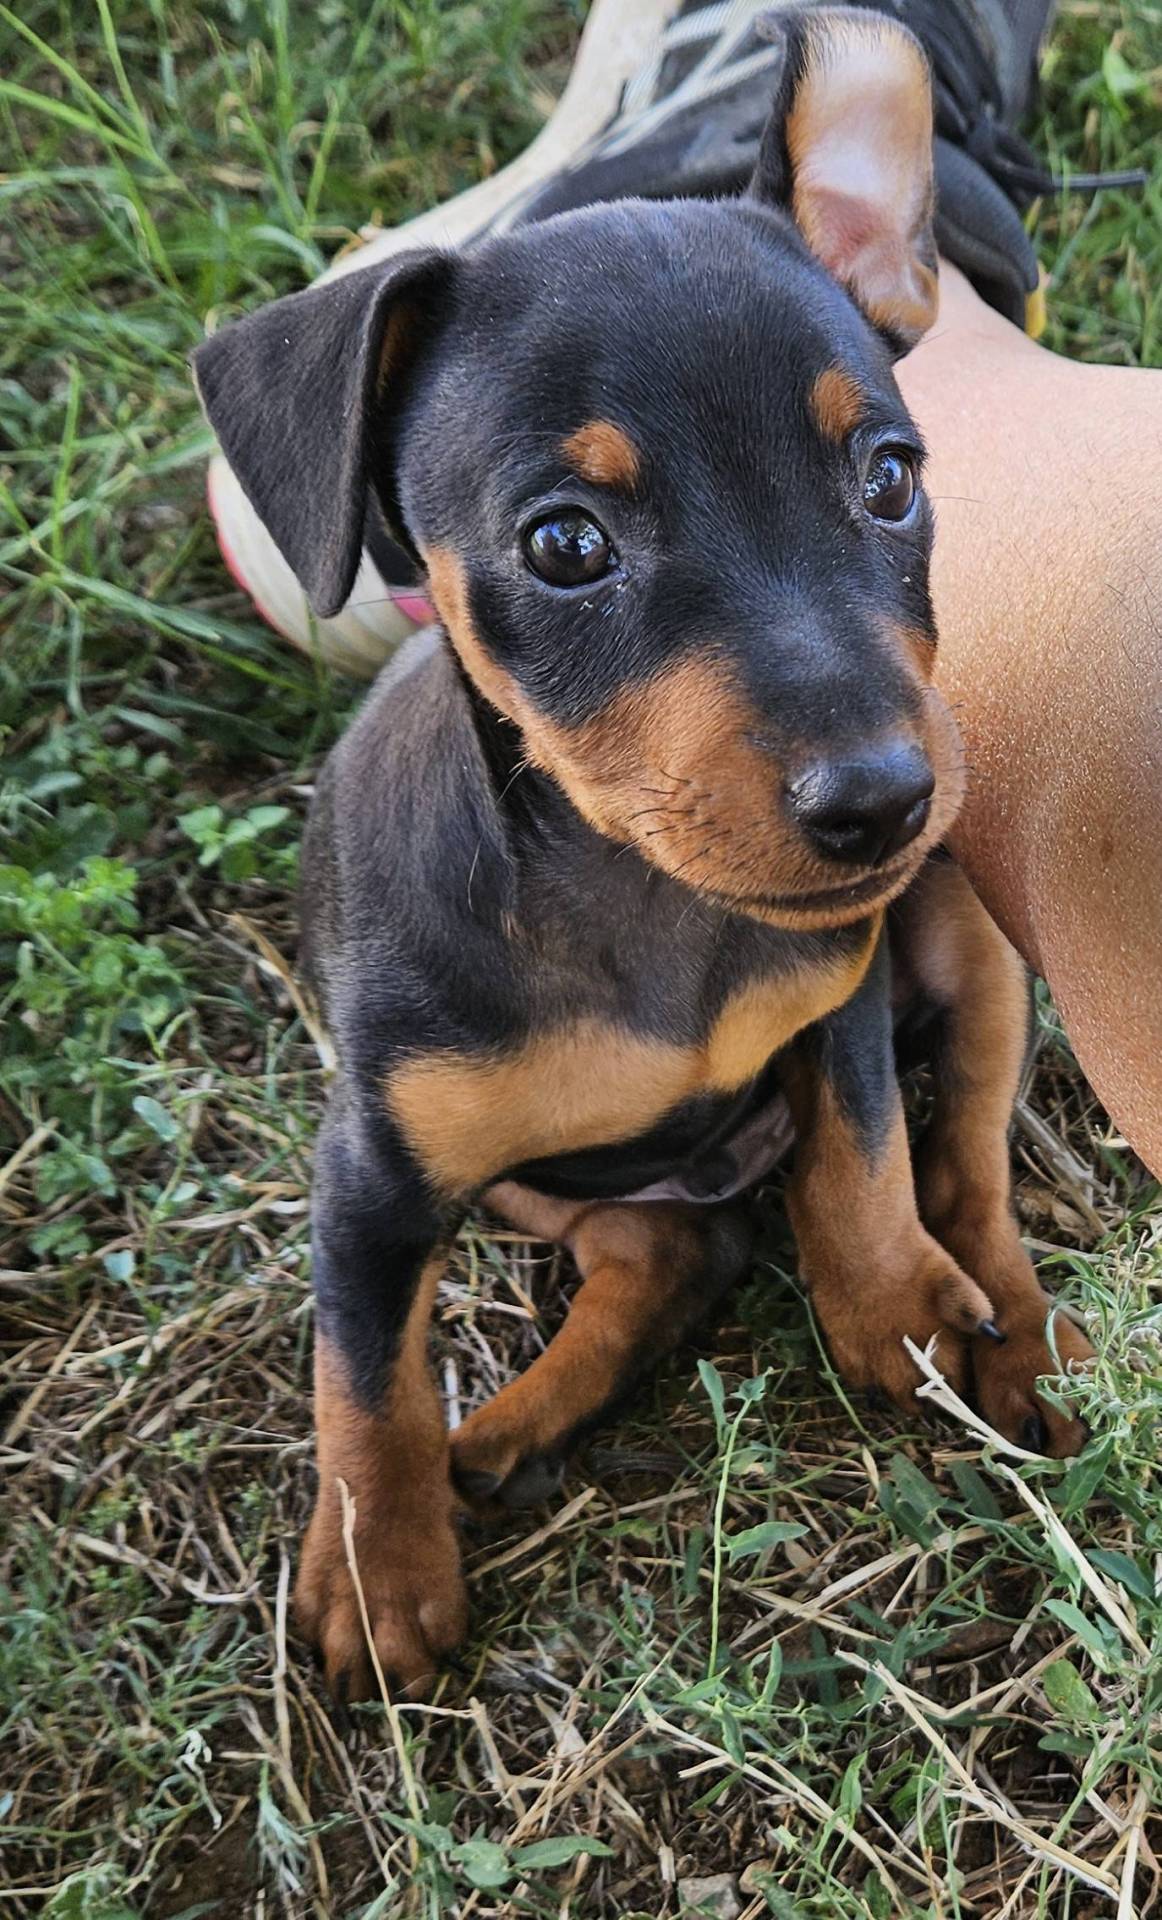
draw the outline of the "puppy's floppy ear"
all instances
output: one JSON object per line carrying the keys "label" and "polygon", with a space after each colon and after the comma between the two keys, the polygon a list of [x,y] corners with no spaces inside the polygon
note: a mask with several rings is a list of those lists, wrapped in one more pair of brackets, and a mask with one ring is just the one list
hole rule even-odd
{"label": "puppy's floppy ear", "polygon": [[410,315],[446,282],[453,266],[448,257],[426,249],[398,255],[385,265],[352,272],[271,303],[205,340],[193,353],[194,372],[204,410],[243,489],[303,587],[317,616],[337,613],[349,595],[358,569],[369,486],[388,466],[374,436],[378,400],[406,362]]}
{"label": "puppy's floppy ear", "polygon": [[927,59],[918,41],[905,27],[881,14],[829,8],[807,13],[770,13],[757,22],[762,37],[786,48],[777,95],[749,192],[756,201],[788,209],[810,247],[899,353],[909,348],[934,321],[937,305],[931,80]]}

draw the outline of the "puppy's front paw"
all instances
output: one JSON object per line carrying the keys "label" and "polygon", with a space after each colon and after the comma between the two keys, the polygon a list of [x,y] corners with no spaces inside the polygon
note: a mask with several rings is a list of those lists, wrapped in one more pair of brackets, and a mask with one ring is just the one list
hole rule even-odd
{"label": "puppy's front paw", "polygon": [[879,1390],[908,1413],[917,1410],[916,1390],[922,1379],[903,1343],[906,1336],[922,1349],[935,1339],[934,1362],[954,1389],[964,1397],[969,1392],[972,1377],[969,1338],[981,1328],[992,1325],[993,1307],[985,1292],[934,1242],[927,1242],[891,1272],[869,1276],[862,1286],[855,1283],[821,1293],[815,1304],[835,1365],[849,1386]]}
{"label": "puppy's front paw", "polygon": [[540,1505],[553,1498],[560,1486],[565,1460],[561,1448],[543,1448],[513,1425],[503,1391],[472,1414],[452,1437],[451,1466],[453,1484],[468,1504],[484,1513],[495,1507],[519,1509]]}
{"label": "puppy's front paw", "polygon": [[[380,1516],[357,1522],[354,1538],[355,1555],[374,1646],[388,1686],[410,1698],[422,1697],[435,1678],[442,1658],[460,1642],[467,1625],[467,1601],[460,1561],[460,1551],[450,1516],[436,1511],[423,1522]],[[355,1586],[347,1563],[338,1497],[321,1494],[305,1538],[295,1597],[299,1623],[322,1654],[329,1689],[339,1701],[364,1699],[378,1692]]]}
{"label": "puppy's front paw", "polygon": [[[1005,1335],[1003,1346],[991,1340],[975,1340],[973,1351],[977,1403],[991,1425],[1011,1441],[1030,1450],[1062,1459],[1080,1452],[1089,1434],[1082,1419],[1055,1408],[1035,1390],[1038,1377],[1056,1375],[1059,1370],[1046,1335],[1046,1318],[1052,1302],[1041,1292],[1038,1301],[1023,1302],[1019,1314],[1001,1316]],[[1064,1312],[1055,1314],[1053,1338],[1060,1361],[1068,1374],[1095,1357],[1091,1343]]]}

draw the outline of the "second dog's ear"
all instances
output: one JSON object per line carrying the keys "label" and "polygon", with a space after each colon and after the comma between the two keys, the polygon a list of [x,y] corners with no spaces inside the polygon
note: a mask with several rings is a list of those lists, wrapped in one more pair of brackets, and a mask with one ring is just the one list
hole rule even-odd
{"label": "second dog's ear", "polygon": [[763,37],[787,48],[779,86],[749,192],[755,200],[789,210],[807,243],[897,351],[907,350],[932,323],[937,306],[931,83],[927,57],[909,30],[883,15],[837,9],[763,16],[757,24]]}
{"label": "second dog's ear", "polygon": [[338,613],[349,595],[358,568],[372,468],[386,465],[373,440],[378,401],[407,358],[410,313],[448,278],[452,265],[448,257],[428,251],[401,254],[384,266],[355,271],[268,304],[200,343],[192,359],[203,408],[243,489],[303,587],[317,617]]}

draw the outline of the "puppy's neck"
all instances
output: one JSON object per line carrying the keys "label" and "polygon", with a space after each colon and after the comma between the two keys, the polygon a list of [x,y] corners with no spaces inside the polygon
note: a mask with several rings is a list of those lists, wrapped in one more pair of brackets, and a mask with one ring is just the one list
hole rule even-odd
{"label": "puppy's neck", "polygon": [[[496,807],[513,852],[518,858],[522,844],[542,851],[548,846],[592,855],[603,849],[630,858],[632,853],[599,833],[581,814],[557,781],[532,761],[521,729],[491,705],[461,668],[461,679],[486,767]],[[635,853],[631,856],[645,876],[651,872]]]}

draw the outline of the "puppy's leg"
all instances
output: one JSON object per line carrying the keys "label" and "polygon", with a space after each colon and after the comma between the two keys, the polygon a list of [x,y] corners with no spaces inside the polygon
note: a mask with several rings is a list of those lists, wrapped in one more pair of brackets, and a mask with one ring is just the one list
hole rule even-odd
{"label": "puppy's leg", "polygon": [[[1083,1424],[1054,1410],[1033,1391],[1036,1377],[1057,1371],[1045,1334],[1051,1301],[1039,1285],[1012,1210],[1008,1133],[1028,1042],[1029,986],[1021,961],[982,907],[962,872],[952,864],[932,863],[902,903],[898,937],[905,941],[905,961],[923,992],[940,1009],[934,1063],[934,1104],[930,1126],[917,1156],[917,1185],[922,1218],[943,1245],[969,1268],[993,1302],[1004,1345],[979,1337],[972,1346],[977,1392],[982,1411],[999,1431],[1033,1449],[1061,1456],[1077,1452],[1086,1438]],[[1092,1346],[1065,1315],[1057,1315],[1053,1332],[1058,1352],[1066,1364],[1091,1358]]]}
{"label": "puppy's leg", "polygon": [[312,1213],[313,1276],[317,1302],[315,1376],[319,1479],[317,1501],[304,1543],[295,1599],[302,1627],[321,1649],[329,1684],[339,1697],[358,1698],[372,1690],[372,1670],[342,1534],[341,1481],[353,1499],[355,1555],[377,1654],[391,1685],[419,1692],[466,1627],[466,1605],[454,1524],[445,1424],[426,1356],[428,1324],[442,1260],[437,1252],[441,1226],[402,1150],[389,1136],[369,1142],[358,1121],[335,1101],[318,1142]]}
{"label": "puppy's leg", "polygon": [[921,1348],[935,1335],[937,1361],[956,1389],[966,1391],[971,1377],[967,1336],[993,1317],[992,1301],[921,1224],[916,1205],[909,1148],[894,1059],[887,945],[883,937],[864,982],[849,1002],[796,1041],[783,1057],[783,1077],[799,1137],[786,1199],[813,1305],[838,1369],[854,1387],[878,1387],[912,1411],[920,1375],[902,1344],[906,1334]]}
{"label": "puppy's leg", "polygon": [[517,1506],[537,1503],[552,1493],[569,1450],[626,1392],[640,1372],[680,1342],[746,1264],[752,1238],[743,1214],[730,1208],[702,1209],[666,1203],[632,1205],[571,1203],[545,1197],[509,1181],[487,1191],[487,1204],[532,1237],[561,1243],[572,1255],[583,1278],[563,1327],[527,1371],[469,1417],[453,1438],[453,1475],[465,1497]]}

